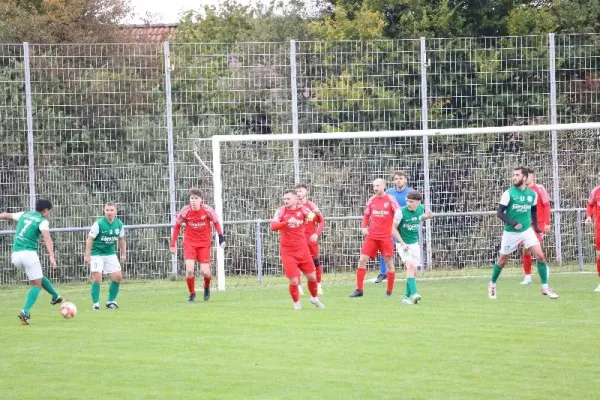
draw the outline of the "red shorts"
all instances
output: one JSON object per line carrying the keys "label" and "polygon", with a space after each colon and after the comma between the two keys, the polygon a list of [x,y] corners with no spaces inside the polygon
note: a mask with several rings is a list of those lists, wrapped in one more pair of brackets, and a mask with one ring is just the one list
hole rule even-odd
{"label": "red shorts", "polygon": [[318,243],[311,241],[307,239],[307,242],[311,256],[313,259],[318,258],[319,254],[319,247]]}
{"label": "red shorts", "polygon": [[194,260],[202,264],[209,264],[211,259],[211,247],[201,247],[187,246],[183,245],[184,260]]}
{"label": "red shorts", "polygon": [[380,252],[383,257],[392,257],[394,254],[394,242],[391,237],[383,239],[375,239],[367,236],[364,241],[360,253],[374,259],[377,257],[377,253]]}
{"label": "red shorts", "polygon": [[315,272],[315,268],[314,263],[308,250],[306,251],[301,250],[294,252],[281,251],[281,259],[285,275],[287,278],[300,277],[301,272],[306,275]]}
{"label": "red shorts", "polygon": [[597,221],[596,223],[595,236],[595,243],[596,251],[600,251],[600,223],[599,225]]}

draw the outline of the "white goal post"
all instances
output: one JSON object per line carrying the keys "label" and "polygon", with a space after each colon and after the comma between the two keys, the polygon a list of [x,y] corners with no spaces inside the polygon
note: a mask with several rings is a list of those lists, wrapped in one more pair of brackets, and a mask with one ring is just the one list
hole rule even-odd
{"label": "white goal post", "polygon": [[[224,186],[224,177],[230,174],[227,165],[234,160],[246,168],[239,174],[248,176],[254,172],[252,166],[265,162],[267,168],[272,168],[273,173],[253,178],[263,182],[265,188],[270,185],[280,186],[282,190],[299,179],[292,172],[290,179],[283,182],[272,182],[282,176],[277,174],[278,153],[269,153],[264,149],[268,142],[288,142],[291,148],[294,143],[312,141],[317,146],[324,146],[323,142],[332,147],[329,141],[347,141],[348,147],[363,146],[352,151],[368,151],[372,140],[411,140],[420,145],[412,148],[393,142],[397,149],[392,156],[380,153],[380,147],[364,157],[364,169],[368,168],[368,162],[372,157],[395,158],[391,161],[395,169],[405,169],[402,162],[413,153],[421,160],[418,165],[423,176],[419,180],[424,196],[424,204],[436,213],[436,203],[431,202],[431,180],[429,169],[434,163],[439,173],[444,173],[445,164],[453,171],[468,168],[471,161],[480,163],[469,174],[465,181],[480,179],[497,180],[501,183],[495,186],[493,193],[497,193],[496,186],[507,188],[506,173],[511,168],[523,164],[542,169],[549,184],[554,209],[561,209],[561,195],[568,192],[569,197],[577,190],[584,192],[592,188],[571,188],[563,193],[561,180],[571,179],[573,171],[561,172],[561,158],[564,154],[577,153],[577,157],[573,156],[567,161],[574,168],[581,164],[583,156],[590,167],[598,157],[593,149],[589,144],[579,143],[583,137],[599,141],[600,122],[587,123],[440,129],[364,132],[340,132],[299,134],[241,135],[220,135],[212,137],[212,152],[214,196],[214,206],[217,213],[225,222],[231,215],[223,213],[230,205],[224,197],[224,190],[241,189]],[[226,252],[231,250],[217,247],[217,268],[218,290],[226,290]],[[560,211],[553,219],[557,263],[562,261]],[[521,141],[526,150],[529,146],[531,151],[520,152],[501,147],[495,154],[491,144],[512,141]],[[428,266],[432,263],[431,230],[429,222],[425,228]],[[439,137],[441,149],[436,159],[429,155],[430,148]],[[348,150],[335,157],[338,164],[343,157],[357,157]],[[229,151],[223,166],[224,146],[240,146]],[[368,197],[357,198],[355,207],[362,208]],[[263,217],[255,220],[264,220],[274,212],[274,208],[264,210]],[[310,156],[304,156],[303,162],[326,163],[320,159],[311,160]],[[372,175],[391,172],[384,165]],[[465,200],[465,204],[479,207],[474,198]],[[500,174],[494,176],[494,170],[487,167],[491,162]],[[545,132],[549,135],[524,135],[522,134]],[[254,156],[236,159],[238,153]],[[545,156],[534,159],[530,157],[537,152]],[[293,168],[297,169],[300,162],[294,158]],[[447,181],[457,178],[450,174]],[[571,151],[576,145],[579,151]],[[336,170],[337,176],[344,173]],[[359,184],[370,184],[370,180]],[[496,204],[499,197],[492,199]],[[476,209],[483,212],[491,210]],[[326,218],[328,209],[324,209]]]}

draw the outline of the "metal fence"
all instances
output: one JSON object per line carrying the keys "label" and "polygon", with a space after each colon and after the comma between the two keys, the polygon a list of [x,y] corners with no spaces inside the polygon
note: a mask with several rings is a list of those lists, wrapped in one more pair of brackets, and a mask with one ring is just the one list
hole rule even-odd
{"label": "metal fence", "polygon": [[[124,224],[138,226],[130,232],[129,277],[168,276],[183,267],[168,255],[168,226],[186,201],[187,187],[200,185],[212,199],[212,176],[196,162],[192,150],[194,141],[220,134],[284,134],[483,127],[598,121],[600,35],[549,35],[545,36],[366,41],[209,44],[185,43],[135,44],[0,45],[0,210],[14,212],[31,207],[37,197],[48,197],[56,204],[50,225],[62,229],[55,233],[65,279],[80,279],[87,275],[82,263],[84,233],[78,233],[100,216],[105,201],[117,202]],[[257,251],[256,225],[233,224],[240,220],[267,220],[281,188],[302,180],[310,183],[312,194],[326,214],[337,219],[359,215],[369,190],[367,185],[373,176],[390,176],[393,169],[407,169],[413,185],[426,191],[426,202],[435,212],[454,213],[426,229],[430,253],[451,252],[459,239],[458,250],[471,250],[454,227],[474,224],[498,228],[495,220],[484,213],[493,209],[503,183],[496,185],[517,162],[536,167],[538,179],[552,194],[555,209],[570,209],[553,218],[558,227],[551,239],[556,262],[579,262],[577,252],[565,250],[582,246],[583,261],[589,259],[586,231],[560,229],[577,221],[589,190],[595,185],[594,173],[600,157],[599,132],[581,130],[558,133],[479,135],[470,139],[456,137],[424,139],[405,138],[365,141],[322,140],[309,146],[296,142],[289,148],[248,144],[230,149],[224,220],[232,222],[226,274],[256,279],[259,265],[276,257],[276,239],[262,228],[262,251]],[[352,220],[332,221],[323,242],[324,254],[341,246],[348,257],[332,259],[326,271],[340,274],[353,268],[357,237]],[[493,256],[485,255],[467,262],[458,256],[429,264],[444,269],[485,265]],[[11,227],[7,223],[0,234],[1,259],[9,261]],[[6,261],[0,270],[0,283],[15,282],[19,277]],[[494,253],[494,246],[485,239],[472,248]],[[211,146],[200,148],[202,159],[212,162]],[[281,271],[274,261],[262,271]],[[469,211],[481,212],[479,217],[458,214]]]}

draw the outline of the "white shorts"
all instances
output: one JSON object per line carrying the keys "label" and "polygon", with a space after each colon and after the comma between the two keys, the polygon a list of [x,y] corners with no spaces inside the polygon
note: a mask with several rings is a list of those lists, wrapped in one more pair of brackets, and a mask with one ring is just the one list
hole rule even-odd
{"label": "white shorts", "polygon": [[414,262],[416,266],[421,266],[421,249],[418,243],[413,244],[409,244],[406,252],[400,244],[396,244],[396,248],[399,255],[403,263],[407,264],[406,263],[410,261]]}
{"label": "white shorts", "polygon": [[108,256],[91,256],[91,261],[90,265],[92,274],[94,272],[98,272],[106,274],[110,274],[121,271],[121,266],[117,257],[117,255],[110,255]]}
{"label": "white shorts", "polygon": [[535,245],[539,245],[539,241],[532,227],[522,232],[508,232],[504,231],[502,236],[501,245],[499,253],[507,255],[513,253],[519,246],[522,241],[524,247],[527,249]]}
{"label": "white shorts", "polygon": [[12,264],[18,267],[25,269],[26,275],[30,281],[44,278],[41,265],[38,255],[36,251],[20,251],[18,252],[13,252],[11,258]]}

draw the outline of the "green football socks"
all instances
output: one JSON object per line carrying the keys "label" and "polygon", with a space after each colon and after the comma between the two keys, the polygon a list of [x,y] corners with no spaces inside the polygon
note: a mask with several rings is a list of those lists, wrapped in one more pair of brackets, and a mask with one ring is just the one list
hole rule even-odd
{"label": "green football socks", "polygon": [[100,284],[96,283],[97,282],[92,282],[91,287],[91,293],[92,301],[95,305],[95,303],[99,303],[100,295]]}
{"label": "green football socks", "polygon": [[109,288],[109,294],[108,301],[110,302],[115,301],[119,291],[120,285],[120,283],[119,282],[111,281]]}
{"label": "green football socks", "polygon": [[495,285],[502,271],[502,269],[498,264],[494,264],[492,278],[491,277],[491,282]]}
{"label": "green football socks", "polygon": [[23,308],[23,312],[28,316],[30,315],[30,310],[33,306],[37,300],[38,297],[41,290],[40,287],[34,286],[32,287],[31,287],[29,291]]}

